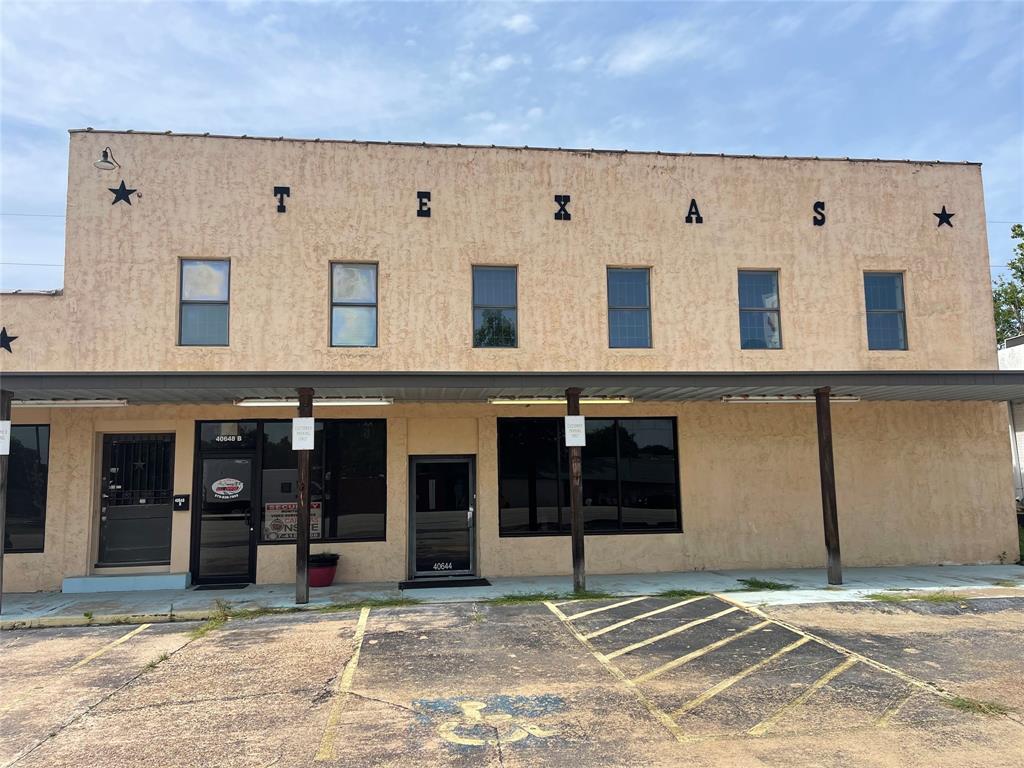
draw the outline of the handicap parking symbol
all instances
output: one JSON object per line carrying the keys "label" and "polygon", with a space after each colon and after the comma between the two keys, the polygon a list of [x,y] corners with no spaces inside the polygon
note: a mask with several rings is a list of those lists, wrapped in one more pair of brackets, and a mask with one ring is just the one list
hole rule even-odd
{"label": "handicap parking symbol", "polygon": [[561,697],[551,695],[531,696],[496,696],[478,700],[462,697],[418,701],[413,704],[421,711],[432,715],[445,717],[436,727],[437,734],[444,740],[455,745],[470,747],[508,745],[528,739],[546,739],[557,735],[557,731],[545,726],[539,719],[545,715],[563,710],[566,705]]}

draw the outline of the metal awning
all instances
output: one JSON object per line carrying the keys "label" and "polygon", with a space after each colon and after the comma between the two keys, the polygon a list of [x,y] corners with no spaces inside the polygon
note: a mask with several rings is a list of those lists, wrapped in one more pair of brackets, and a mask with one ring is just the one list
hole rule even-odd
{"label": "metal awning", "polygon": [[131,404],[230,404],[242,398],[294,397],[298,387],[312,387],[318,397],[387,397],[399,402],[486,402],[489,398],[562,396],[567,387],[580,387],[588,397],[631,397],[638,401],[715,401],[727,396],[787,397],[798,396],[812,398],[815,388],[830,387],[833,395],[873,400],[950,401],[1002,401],[1024,399],[1024,371],[719,372],[320,372],[26,373],[0,373],[0,389],[11,391],[16,400],[72,400],[125,399]]}

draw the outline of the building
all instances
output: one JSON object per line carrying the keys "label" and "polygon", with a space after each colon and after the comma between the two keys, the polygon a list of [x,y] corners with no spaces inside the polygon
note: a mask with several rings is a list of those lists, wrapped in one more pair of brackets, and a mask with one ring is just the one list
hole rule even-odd
{"label": "building", "polygon": [[747,157],[294,140],[85,130],[71,131],[64,291],[56,295],[3,295],[0,386],[15,398],[3,588],[10,591],[80,588],[82,577],[147,575],[151,584],[293,580],[296,476],[289,425],[299,387],[315,390],[317,427],[312,473],[312,550],[340,552],[339,581],[395,581],[427,574],[507,576],[571,573],[562,394],[582,387],[587,428],[583,484],[589,573],[820,566],[825,562],[816,425],[813,392],[830,387],[840,534],[845,565],[996,562],[1017,548],[1005,402],[1024,393],[1024,374],[997,371],[980,166],[969,163]]}
{"label": "building", "polygon": [[[1016,399],[1008,403],[1012,461],[1015,493],[1018,509],[1018,515],[1022,516],[1021,509],[1024,505],[1024,473],[1022,473],[1021,458],[1024,453],[1024,400]],[[1017,336],[1008,339],[998,351],[998,365],[1001,370],[1024,370],[1024,336]],[[1024,526],[1024,520],[1020,523]]]}

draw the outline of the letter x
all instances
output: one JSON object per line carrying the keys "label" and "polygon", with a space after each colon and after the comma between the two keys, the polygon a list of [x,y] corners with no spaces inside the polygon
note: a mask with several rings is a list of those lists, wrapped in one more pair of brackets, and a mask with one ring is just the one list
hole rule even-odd
{"label": "letter x", "polygon": [[555,220],[562,220],[566,221],[571,220],[571,214],[567,211],[566,206],[570,201],[570,195],[554,195],[554,201],[559,205],[559,209],[555,212],[554,217]]}

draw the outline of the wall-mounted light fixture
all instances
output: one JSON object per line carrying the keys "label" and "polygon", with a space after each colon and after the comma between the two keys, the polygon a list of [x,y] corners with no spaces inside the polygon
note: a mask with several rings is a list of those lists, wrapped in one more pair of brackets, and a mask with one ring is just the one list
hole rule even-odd
{"label": "wall-mounted light fixture", "polygon": [[[760,404],[773,403],[804,403],[815,404],[815,395],[798,395],[725,395],[721,397],[722,402],[731,403],[756,403]],[[859,402],[861,398],[856,396],[848,395],[830,395],[830,402]]]}
{"label": "wall-mounted light fixture", "polygon": [[[386,406],[394,404],[393,398],[314,398],[313,407],[336,406]],[[251,407],[298,407],[299,402],[297,398],[244,398],[234,402],[236,406]]]}
{"label": "wall-mounted light fixture", "polygon": [[98,169],[108,171],[121,167],[114,157],[109,146],[102,150],[100,158],[92,164]]}
{"label": "wall-mounted light fixture", "polygon": [[[488,399],[488,403],[494,405],[564,405],[568,402],[565,397],[494,397]],[[580,404],[600,405],[611,404],[629,404],[635,401],[632,397],[620,396],[622,397],[580,397]]]}

